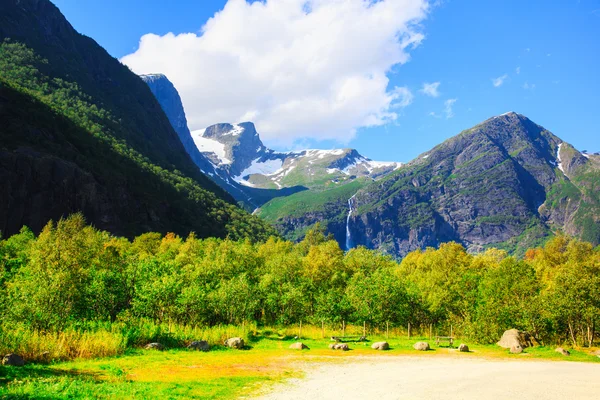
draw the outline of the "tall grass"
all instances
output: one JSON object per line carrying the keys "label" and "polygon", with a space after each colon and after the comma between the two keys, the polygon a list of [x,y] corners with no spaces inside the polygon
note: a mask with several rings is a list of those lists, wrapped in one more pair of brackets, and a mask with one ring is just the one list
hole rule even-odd
{"label": "tall grass", "polygon": [[96,323],[78,324],[60,332],[45,332],[33,330],[26,326],[16,325],[0,325],[0,354],[16,353],[23,357],[28,361],[39,362],[47,362],[55,360],[71,360],[81,358],[107,357],[122,354],[128,349],[135,348],[141,348],[152,342],[158,342],[169,348],[179,348],[184,347],[195,340],[206,340],[213,346],[222,346],[226,339],[232,337],[243,337],[246,341],[251,342],[256,339],[257,331],[256,324],[251,323],[235,326],[194,327],[172,324],[159,324],[145,320],[138,320],[134,322]]}

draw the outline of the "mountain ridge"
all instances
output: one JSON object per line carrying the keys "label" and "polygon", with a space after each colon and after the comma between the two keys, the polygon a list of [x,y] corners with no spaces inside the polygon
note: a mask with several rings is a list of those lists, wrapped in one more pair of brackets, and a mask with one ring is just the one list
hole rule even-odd
{"label": "mountain ridge", "polygon": [[[562,140],[521,114],[510,112],[489,119],[448,139],[378,180],[368,182],[354,193],[346,192],[344,196],[324,204],[314,201],[315,207],[293,195],[286,201],[303,203],[304,215],[286,215],[278,211],[285,208],[281,204],[273,210],[268,202],[259,213],[289,238],[295,237],[294,231],[303,231],[318,222],[325,223],[343,247],[347,239],[342,229],[347,230],[351,243],[381,250],[400,257],[417,248],[436,247],[443,242],[458,241],[474,252],[492,245],[502,247],[518,254],[529,245],[540,243],[555,232],[562,231],[585,238],[593,243],[600,241],[599,220],[600,203],[597,198],[599,156],[584,155]],[[345,207],[347,223],[343,228],[340,223],[345,209],[341,206],[353,196],[352,209]],[[319,214],[325,209],[336,209],[334,214],[325,215]]]}

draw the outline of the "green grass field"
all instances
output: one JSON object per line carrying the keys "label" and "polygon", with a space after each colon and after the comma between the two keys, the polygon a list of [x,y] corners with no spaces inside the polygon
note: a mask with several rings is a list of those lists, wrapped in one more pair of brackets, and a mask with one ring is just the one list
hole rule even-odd
{"label": "green grass field", "polygon": [[[150,350],[130,350],[124,355],[116,357],[61,362],[47,365],[29,364],[24,367],[0,367],[0,398],[33,398],[56,399],[91,398],[163,398],[167,399],[194,398],[223,399],[252,395],[272,384],[288,378],[301,376],[299,365],[309,362],[322,363],[344,362],[359,356],[371,356],[386,357],[416,355],[426,357],[479,357],[504,359],[600,362],[600,357],[589,355],[587,351],[571,350],[571,356],[565,357],[554,352],[554,348],[544,347],[528,348],[523,354],[513,355],[494,345],[474,345],[466,341],[472,351],[468,353],[460,353],[454,349],[443,347],[436,348],[434,342],[424,338],[392,337],[388,339],[391,349],[385,352],[380,352],[370,349],[371,342],[386,339],[381,336],[369,337],[369,343],[350,343],[351,351],[345,352],[333,351],[328,348],[330,334],[340,334],[327,331],[323,339],[320,327],[305,327],[303,331],[302,342],[309,346],[310,350],[297,351],[288,349],[297,330],[264,330],[249,337],[247,350],[231,350],[216,346],[209,354],[181,349],[173,349],[162,352]],[[427,352],[417,352],[411,347],[418,340],[427,340],[433,348]]]}

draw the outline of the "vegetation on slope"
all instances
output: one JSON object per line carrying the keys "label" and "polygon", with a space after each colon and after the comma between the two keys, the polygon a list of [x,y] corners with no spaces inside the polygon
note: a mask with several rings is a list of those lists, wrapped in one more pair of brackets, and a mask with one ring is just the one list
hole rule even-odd
{"label": "vegetation on slope", "polygon": [[[106,190],[108,199],[99,196],[91,199],[95,203],[107,202],[115,211],[115,221],[105,224],[96,212],[81,209],[97,224],[118,233],[133,236],[149,229],[186,233],[194,230],[201,236],[265,238],[273,232],[270,227],[205,189],[204,183],[210,181],[197,171],[187,175],[167,163],[161,166],[132,147],[122,119],[118,119],[104,108],[95,104],[96,100],[84,93],[78,84],[49,76],[49,63],[23,44],[5,41],[0,46],[0,112],[5,123],[0,129],[3,137],[2,150],[21,156],[25,147],[39,153],[25,153],[29,160],[58,160],[72,162],[81,175],[90,174],[94,179],[87,179],[85,183],[93,182],[102,190]],[[132,216],[132,205],[126,204],[124,192],[130,193],[137,207],[151,210],[158,215],[152,222],[145,218]],[[18,194],[17,190],[8,186],[3,194],[7,199]],[[7,164],[5,174],[26,174]],[[1,228],[9,232],[14,231],[14,224],[7,223]],[[45,212],[52,218],[52,210],[34,210],[30,213]],[[66,205],[67,210],[59,210],[57,216],[74,210]],[[98,190],[80,195],[94,196]],[[37,223],[44,223],[49,219],[40,217]],[[93,204],[87,208],[100,207],[104,204]],[[83,184],[75,190],[84,190]],[[39,182],[40,187],[48,182]],[[208,187],[213,190],[212,182]]]}
{"label": "vegetation on slope", "polygon": [[286,197],[276,198],[263,205],[256,214],[277,228],[282,235],[291,240],[301,240],[310,229],[314,228],[317,223],[333,235],[342,244],[345,236],[345,225],[348,212],[348,199],[370,180],[365,178],[360,178],[350,182],[333,188],[315,189],[299,192]]}

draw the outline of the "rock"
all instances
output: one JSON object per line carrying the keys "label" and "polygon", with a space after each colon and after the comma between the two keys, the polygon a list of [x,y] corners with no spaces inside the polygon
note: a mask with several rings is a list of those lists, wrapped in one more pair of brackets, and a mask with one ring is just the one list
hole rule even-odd
{"label": "rock", "polygon": [[309,349],[309,347],[304,344],[300,342],[296,342],[296,343],[291,344],[289,348],[291,349],[298,350]]}
{"label": "rock", "polygon": [[509,349],[517,345],[524,349],[525,348],[534,346],[538,344],[535,338],[529,333],[524,331],[520,331],[516,329],[511,329],[504,332],[500,340],[497,344],[501,347]]}
{"label": "rock", "polygon": [[555,352],[562,354],[564,356],[569,356],[570,354],[570,352],[565,349],[561,347],[559,347],[555,349]]}
{"label": "rock", "polygon": [[151,349],[160,350],[160,351],[164,350],[164,346],[162,344],[158,343],[150,343],[145,346],[145,349]]}
{"label": "rock", "polygon": [[519,354],[523,352],[523,347],[521,345],[517,344],[510,348],[510,353],[515,354]]}
{"label": "rock", "polygon": [[199,351],[207,352],[211,349],[207,341],[201,340],[203,341],[193,341],[189,346],[188,344],[188,349],[198,350]]}
{"label": "rock", "polygon": [[372,344],[371,348],[377,350],[389,350],[390,347],[388,343],[384,341],[382,342],[376,342]]}
{"label": "rock", "polygon": [[335,343],[329,345],[329,348],[335,350],[339,350],[346,351],[350,350],[348,345],[345,343]]}
{"label": "rock", "polygon": [[458,351],[461,352],[468,352],[470,351],[468,346],[465,344],[460,344],[458,348]]}
{"label": "rock", "polygon": [[23,366],[25,363],[23,358],[18,355],[14,354],[9,354],[4,357],[2,361],[2,365],[13,366]]}
{"label": "rock", "polygon": [[230,347],[228,348],[243,349],[245,345],[245,344],[243,339],[238,337],[233,337],[235,338],[230,338],[224,341],[225,346]]}
{"label": "rock", "polygon": [[426,342],[418,342],[414,344],[413,347],[415,350],[424,351],[430,350],[430,347],[428,343]]}

